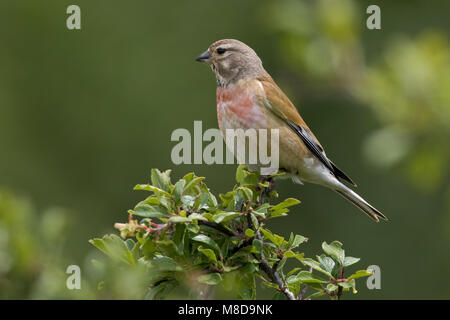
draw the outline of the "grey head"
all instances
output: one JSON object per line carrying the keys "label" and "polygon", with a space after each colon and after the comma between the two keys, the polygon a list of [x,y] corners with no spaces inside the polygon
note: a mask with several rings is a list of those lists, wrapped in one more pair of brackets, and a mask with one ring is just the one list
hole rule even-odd
{"label": "grey head", "polygon": [[217,85],[220,87],[226,87],[236,82],[241,79],[248,78],[256,78],[267,74],[262,65],[262,62],[254,50],[241,41],[233,39],[224,39],[215,42],[203,53],[195,59],[197,61],[208,64],[211,68],[215,75],[217,80]]}

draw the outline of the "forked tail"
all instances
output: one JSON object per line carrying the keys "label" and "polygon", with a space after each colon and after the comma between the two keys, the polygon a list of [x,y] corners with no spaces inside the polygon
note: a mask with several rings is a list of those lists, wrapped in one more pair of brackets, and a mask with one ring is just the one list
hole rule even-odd
{"label": "forked tail", "polygon": [[360,196],[352,190],[346,186],[340,183],[339,189],[334,190],[341,195],[357,207],[372,219],[378,223],[380,218],[386,221],[389,219],[378,210],[366,201]]}

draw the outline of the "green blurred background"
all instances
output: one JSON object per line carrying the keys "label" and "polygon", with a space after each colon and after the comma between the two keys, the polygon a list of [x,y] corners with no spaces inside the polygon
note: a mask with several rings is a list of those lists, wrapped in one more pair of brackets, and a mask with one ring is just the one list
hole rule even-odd
{"label": "green blurred background", "polygon": [[[359,282],[359,294],[346,299],[411,299],[450,298],[450,146],[450,84],[449,1],[360,1],[352,0],[284,1],[105,1],[6,0],[0,4],[0,140],[0,298],[141,298],[131,289],[135,283],[125,277],[107,292],[95,288],[104,275],[92,270],[91,258],[100,256],[88,242],[90,238],[112,232],[114,222],[126,220],[126,211],[142,198],[142,193],[131,191],[134,184],[148,182],[150,168],[173,169],[173,177],[178,178],[190,170],[207,177],[206,181],[216,194],[227,191],[234,183],[235,165],[173,165],[170,159],[172,131],[177,128],[193,129],[193,120],[202,120],[204,129],[217,127],[215,107],[215,80],[209,69],[193,60],[214,41],[223,38],[238,38],[253,47],[263,60],[265,67],[292,100],[327,150],[327,154],[358,183],[358,191],[391,219],[388,223],[375,224],[334,193],[315,185],[297,186],[286,180],[278,183],[280,197],[297,197],[303,202],[292,214],[271,224],[272,231],[287,235],[292,231],[311,238],[303,249],[308,256],[319,252],[321,241],[341,240],[350,254],[362,258],[360,266],[380,265],[382,290],[368,290],[363,280]],[[82,267],[82,290],[69,291],[65,287],[65,268],[72,263]],[[81,7],[82,30],[69,31],[66,27],[66,9],[72,3]],[[366,9],[371,3],[381,6],[381,30],[368,30]]]}

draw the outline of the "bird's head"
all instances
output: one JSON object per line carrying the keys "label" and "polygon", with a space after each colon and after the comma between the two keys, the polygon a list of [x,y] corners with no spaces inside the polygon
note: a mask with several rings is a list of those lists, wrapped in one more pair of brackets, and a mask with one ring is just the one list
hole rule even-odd
{"label": "bird's head", "polygon": [[203,53],[195,59],[197,61],[208,64],[211,68],[215,75],[217,80],[218,86],[225,87],[241,79],[249,77],[257,77],[265,73],[261,60],[257,55],[254,50],[239,40],[231,39],[224,39],[215,42]]}

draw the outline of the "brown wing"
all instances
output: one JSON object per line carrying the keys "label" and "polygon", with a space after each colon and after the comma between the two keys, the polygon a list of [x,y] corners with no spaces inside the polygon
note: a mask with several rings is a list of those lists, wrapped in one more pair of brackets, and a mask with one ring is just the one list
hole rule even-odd
{"label": "brown wing", "polygon": [[261,82],[267,97],[263,102],[264,106],[268,108],[272,113],[286,123],[289,128],[297,134],[305,145],[337,178],[340,178],[355,186],[356,186],[352,179],[335,165],[332,161],[328,159],[320,143],[308,127],[300,115],[295,107],[289,99],[275,83],[271,77],[268,75],[257,80]]}

